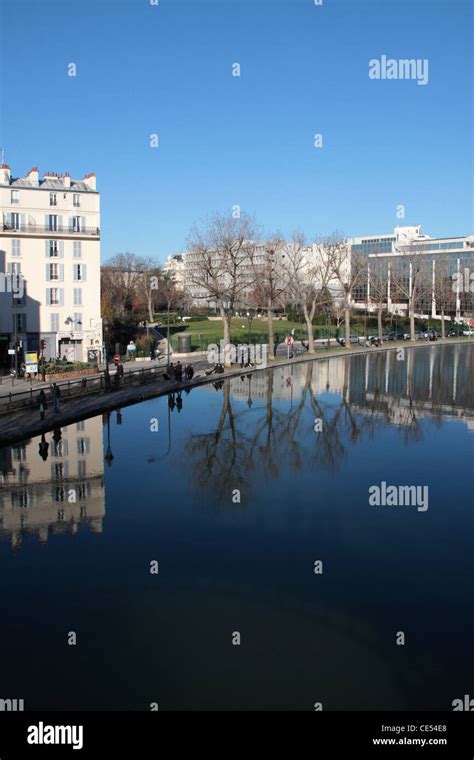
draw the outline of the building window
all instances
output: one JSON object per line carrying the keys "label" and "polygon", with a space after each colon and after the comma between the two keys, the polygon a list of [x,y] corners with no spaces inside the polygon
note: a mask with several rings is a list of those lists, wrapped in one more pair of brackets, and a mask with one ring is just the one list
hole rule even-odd
{"label": "building window", "polygon": [[58,216],[51,213],[48,217],[48,229],[51,231],[58,231]]}
{"label": "building window", "polygon": [[50,193],[50,206],[57,206],[57,194],[55,193]]}
{"label": "building window", "polygon": [[78,207],[80,207],[80,195],[78,194],[73,194],[73,206]]}
{"label": "building window", "polygon": [[57,313],[52,313],[51,316],[51,332],[55,333],[59,331],[59,314]]}
{"label": "building window", "polygon": [[50,240],[49,243],[49,256],[52,257],[58,257],[59,253],[59,244],[57,240]]}
{"label": "building window", "polygon": [[79,432],[83,432],[85,429],[85,420],[81,420],[76,423],[76,431]]}
{"label": "building window", "polygon": [[82,307],[82,289],[80,288],[74,288],[73,295],[73,305],[81,305]]}
{"label": "building window", "polygon": [[11,229],[18,230],[20,229],[20,214],[17,212],[13,212],[9,215],[10,217],[10,225]]}
{"label": "building window", "polygon": [[8,274],[19,275],[21,272],[21,263],[19,262],[9,262],[7,265],[7,272]]}
{"label": "building window", "polygon": [[15,189],[16,190],[11,190],[11,203],[14,204],[18,204],[20,199],[19,198],[19,191]]}
{"label": "building window", "polygon": [[81,258],[82,254],[81,241],[73,241],[73,258]]}
{"label": "building window", "polygon": [[84,264],[74,264],[73,267],[73,280],[76,281],[85,281],[86,279],[86,265]]}
{"label": "building window", "polygon": [[58,288],[51,288],[46,291],[49,295],[47,299],[47,303],[50,305],[59,305],[60,303],[60,292]]}
{"label": "building window", "polygon": [[52,263],[54,264],[49,264],[49,280],[58,280],[59,278],[58,264],[56,263]]}
{"label": "building window", "polygon": [[80,454],[88,454],[90,451],[90,440],[87,436],[82,438],[78,438],[76,444],[77,442],[77,453]]}
{"label": "building window", "polygon": [[18,239],[13,239],[12,242],[12,248],[11,253],[12,257],[20,257],[21,253],[20,248],[20,240]]}
{"label": "building window", "polygon": [[72,227],[73,232],[79,232],[83,230],[82,219],[82,217],[78,216],[73,216],[71,221]]}

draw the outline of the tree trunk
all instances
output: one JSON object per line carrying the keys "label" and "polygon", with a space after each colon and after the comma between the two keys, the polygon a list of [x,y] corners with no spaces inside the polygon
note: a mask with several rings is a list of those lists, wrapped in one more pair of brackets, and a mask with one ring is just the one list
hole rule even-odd
{"label": "tree trunk", "polygon": [[382,344],[383,339],[382,320],[382,309],[383,308],[379,307],[377,316],[378,322],[378,334],[379,340]]}
{"label": "tree trunk", "polygon": [[350,336],[350,312],[349,297],[349,293],[345,293],[344,306],[345,331],[345,349],[351,349]]}
{"label": "tree trunk", "polygon": [[444,339],[446,337],[445,328],[445,322],[444,315],[445,317],[444,310],[444,306],[442,306],[441,309],[441,337]]}
{"label": "tree trunk", "polygon": [[315,353],[314,342],[313,329],[312,320],[309,315],[306,303],[303,303],[303,311],[306,324],[307,331],[308,337],[308,353],[313,354]]}
{"label": "tree trunk", "polygon": [[268,298],[267,310],[268,320],[268,355],[270,359],[275,359],[274,344],[273,316],[272,307],[272,299]]}
{"label": "tree trunk", "polygon": [[223,332],[224,354],[224,367],[231,367],[231,360],[229,351],[230,343],[230,319],[228,314],[224,309],[223,305],[219,305],[219,309],[223,322]]}
{"label": "tree trunk", "polygon": [[411,341],[415,341],[415,321],[414,310],[412,306],[410,304],[409,308],[410,330],[410,339]]}

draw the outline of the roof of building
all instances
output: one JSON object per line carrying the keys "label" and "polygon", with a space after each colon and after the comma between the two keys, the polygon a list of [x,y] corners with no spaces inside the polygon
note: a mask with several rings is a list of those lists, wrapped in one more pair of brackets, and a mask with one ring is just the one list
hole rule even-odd
{"label": "roof of building", "polygon": [[12,178],[10,184],[12,187],[36,189],[37,188],[55,190],[71,190],[79,192],[94,192],[84,181],[71,179],[70,187],[65,185],[63,178],[59,177],[57,178],[50,178],[37,181],[33,181],[26,178]]}

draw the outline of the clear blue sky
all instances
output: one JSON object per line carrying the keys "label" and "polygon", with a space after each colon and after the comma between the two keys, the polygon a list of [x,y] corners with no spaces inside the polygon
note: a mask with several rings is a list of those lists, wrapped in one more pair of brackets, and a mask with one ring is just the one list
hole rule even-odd
{"label": "clear blue sky", "polygon": [[[420,224],[431,237],[472,233],[472,58],[472,16],[470,0],[325,0],[317,7],[312,0],[161,0],[158,7],[145,0],[2,0],[2,126],[0,142],[15,176],[22,176],[31,165],[80,177],[95,170],[102,201],[102,259],[126,250],[164,260],[167,255],[182,250],[191,224],[212,210],[228,211],[235,203],[255,215],[265,230],[302,228],[310,238],[339,229],[349,236],[390,232],[395,224]],[[429,83],[422,87],[415,81],[369,80],[369,60],[381,57],[429,59]],[[149,148],[150,133],[159,133],[159,149]],[[313,134],[323,133],[323,149],[313,147]],[[67,77],[67,65],[72,62],[77,65],[77,78]],[[406,207],[405,221],[395,218],[398,203]],[[241,78],[232,77],[232,63],[241,63]]]}

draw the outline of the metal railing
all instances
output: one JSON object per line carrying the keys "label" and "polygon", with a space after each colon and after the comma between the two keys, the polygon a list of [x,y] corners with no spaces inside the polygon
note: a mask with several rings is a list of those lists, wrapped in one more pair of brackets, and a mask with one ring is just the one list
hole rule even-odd
{"label": "metal railing", "polygon": [[69,235],[100,236],[100,228],[96,227],[84,227],[80,229],[72,229],[66,225],[57,225],[55,230],[47,226],[38,224],[22,224],[14,225],[3,221],[2,227],[2,231],[20,232],[34,234]]}
{"label": "metal railing", "polygon": [[[155,381],[163,376],[166,368],[162,365],[153,365],[155,366],[126,371],[120,378],[116,373],[110,373],[110,384],[106,388],[105,372],[73,379],[56,382],[61,392],[61,401],[68,398],[75,398],[93,393],[112,393],[123,388]],[[38,406],[38,395],[40,391],[44,390],[49,404],[53,404],[52,384],[48,387],[43,383],[37,385],[32,384],[28,390],[15,393],[10,392],[0,397],[0,414],[25,408]]]}

